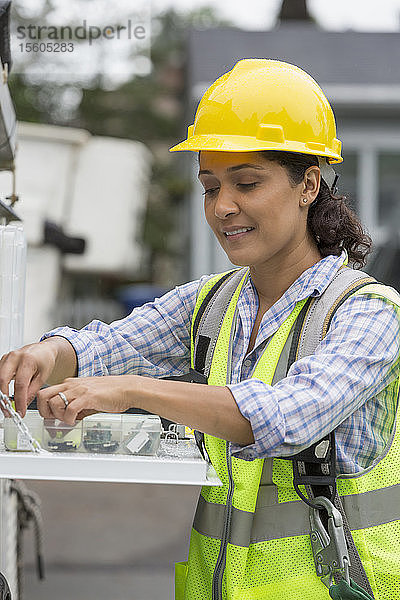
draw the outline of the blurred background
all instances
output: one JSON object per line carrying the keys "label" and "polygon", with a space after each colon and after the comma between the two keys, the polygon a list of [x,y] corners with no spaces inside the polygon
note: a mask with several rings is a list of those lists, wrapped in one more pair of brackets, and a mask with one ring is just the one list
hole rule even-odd
{"label": "blurred background", "polygon": [[[201,190],[196,178],[196,157],[168,153],[168,148],[184,137],[203,91],[220,75],[228,70],[242,57],[266,57],[289,61],[303,68],[319,82],[334,107],[345,162],[337,166],[340,193],[346,194],[376,243],[367,270],[382,281],[400,287],[399,235],[400,203],[400,0],[335,0],[280,0],[214,1],[155,0],[147,17],[151,32],[148,46],[113,55],[106,41],[96,44],[96,53],[87,54],[84,67],[28,52],[18,35],[19,26],[55,24],[55,15],[66,23],[83,21],[92,10],[115,22],[129,15],[130,3],[114,4],[112,20],[103,0],[73,0],[64,6],[58,0],[14,0],[12,8],[12,54],[14,62],[9,84],[19,122],[15,188],[20,198],[14,208],[23,219],[28,245],[24,342],[33,342],[58,323],[80,327],[95,317],[109,322],[125,315],[133,308],[177,284],[229,266],[203,220]],[[33,552],[27,540],[25,556],[25,597],[31,599],[162,599],[172,597],[173,561],[185,559],[189,531],[198,492],[194,488],[134,485],[28,482],[42,497],[46,544],[47,581],[39,583],[35,578]],[[0,173],[0,190],[5,196],[12,188],[11,174]]]}

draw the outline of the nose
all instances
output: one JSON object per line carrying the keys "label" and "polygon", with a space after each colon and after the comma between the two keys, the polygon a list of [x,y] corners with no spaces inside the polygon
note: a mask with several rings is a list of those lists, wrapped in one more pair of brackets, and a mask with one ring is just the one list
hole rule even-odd
{"label": "nose", "polygon": [[214,206],[214,212],[216,217],[223,220],[227,218],[232,215],[238,214],[240,212],[240,208],[235,199],[234,193],[227,189],[221,186],[220,190],[216,199]]}

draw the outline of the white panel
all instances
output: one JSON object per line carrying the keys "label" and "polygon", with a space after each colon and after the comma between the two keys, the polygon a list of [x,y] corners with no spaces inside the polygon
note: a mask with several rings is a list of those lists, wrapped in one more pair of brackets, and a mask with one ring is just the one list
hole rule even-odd
{"label": "white panel", "polygon": [[59,252],[56,248],[49,246],[40,248],[29,246],[27,254],[26,283],[26,301],[24,335],[24,344],[32,343],[39,340],[43,333],[52,328],[55,324],[53,311],[57,303],[57,297],[59,285],[60,271],[60,256]]}
{"label": "white panel", "polygon": [[359,152],[359,171],[357,175],[357,183],[359,203],[360,218],[372,236],[375,244],[383,244],[390,234],[387,228],[378,224],[378,169],[377,160],[379,151],[400,151],[400,128],[392,123],[384,123],[377,120],[369,120],[368,127],[362,128],[360,126],[343,128],[339,135],[345,149]]}
{"label": "white panel", "polygon": [[366,128],[347,126],[339,131],[339,138],[342,140],[344,149],[360,149],[373,147],[382,149],[399,148],[400,144],[400,127],[396,127],[395,123],[384,123],[371,120]]}
{"label": "white panel", "polygon": [[146,206],[150,165],[150,153],[143,144],[135,141],[96,137],[90,140],[83,148],[77,168],[75,186],[69,206],[69,216],[66,223],[68,231],[85,238],[87,242],[87,248],[84,255],[71,255],[65,257],[65,266],[69,270],[99,272],[133,272],[139,268],[141,259],[141,248],[137,241],[140,229],[142,216]]}
{"label": "white panel", "polygon": [[370,232],[378,223],[377,210],[378,196],[377,183],[378,185],[377,159],[375,149],[367,147],[361,150],[359,163],[358,184],[359,210],[361,221]]}
{"label": "white panel", "polygon": [[24,302],[25,280],[26,246],[22,226],[9,225],[0,227],[0,356],[21,345],[23,337]]}
{"label": "white panel", "polygon": [[74,181],[75,163],[79,154],[80,147],[90,138],[90,134],[81,130],[72,130],[68,128],[40,125],[19,124],[18,150],[16,160],[17,184],[17,190],[22,200],[18,203],[18,214],[26,224],[26,232],[28,243],[35,245],[41,244],[43,240],[43,223],[46,218],[62,226],[65,219],[65,211],[71,197]]}

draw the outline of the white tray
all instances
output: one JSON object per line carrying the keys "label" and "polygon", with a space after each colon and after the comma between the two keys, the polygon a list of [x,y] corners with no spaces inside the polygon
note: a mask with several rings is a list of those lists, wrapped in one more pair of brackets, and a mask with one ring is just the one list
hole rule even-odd
{"label": "white tray", "polygon": [[0,450],[0,478],[12,479],[16,478],[23,479],[108,482],[152,483],[157,484],[222,486],[213,467],[202,458],[194,440],[162,441],[157,456],[142,456],[66,453],[50,453],[36,454],[32,452],[11,452],[6,450],[3,443],[3,433],[1,429]]}

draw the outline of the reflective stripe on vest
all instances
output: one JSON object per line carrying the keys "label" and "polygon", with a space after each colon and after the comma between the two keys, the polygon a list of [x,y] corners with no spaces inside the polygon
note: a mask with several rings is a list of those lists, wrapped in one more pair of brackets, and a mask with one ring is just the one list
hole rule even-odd
{"label": "reflective stripe on vest", "polygon": [[[206,435],[206,447],[219,476],[224,484],[222,488],[204,488],[200,498],[192,533],[187,570],[180,568],[187,582],[178,582],[178,587],[185,592],[176,600],[268,600],[303,600],[308,597],[317,600],[329,600],[328,591],[316,576],[308,534],[308,510],[299,499],[292,485],[291,463],[282,459],[245,461],[230,456],[226,442]],[[394,600],[400,587],[400,554],[397,548],[400,540],[399,500],[400,439],[397,430],[386,455],[370,470],[338,480],[338,489],[343,501],[357,547],[377,600]],[[236,291],[232,294],[227,311],[221,316],[219,331],[213,333],[214,352],[210,369],[210,384],[225,385],[230,375],[230,357],[237,303],[240,292],[247,279],[243,269],[231,275],[238,281]],[[286,322],[286,330],[280,328],[268,345],[253,374],[266,383],[274,383],[285,376],[289,343],[290,328]],[[375,285],[359,292],[382,297],[388,289]],[[194,318],[207,292],[206,288],[200,292],[195,311]],[[396,398],[398,385],[398,380],[386,388]],[[393,304],[399,305],[398,295],[389,298]],[[218,275],[208,284],[208,291],[218,279]],[[296,306],[296,314],[302,307]]]}
{"label": "reflective stripe on vest", "polygon": [[[253,543],[288,537],[307,535],[310,528],[308,507],[301,501],[278,503],[276,486],[265,486],[260,487],[257,505],[254,518],[252,513],[233,508],[232,525],[229,542],[235,545],[247,547],[249,543]],[[391,522],[399,518],[400,494],[400,484],[385,488],[374,490],[357,495],[353,494],[342,497],[344,509],[352,531]],[[194,529],[200,534],[217,539],[221,539],[222,526],[225,506],[207,502],[200,496],[193,524]]]}

